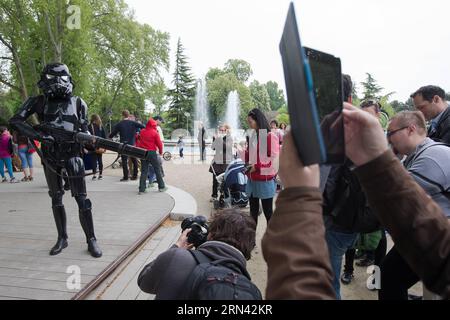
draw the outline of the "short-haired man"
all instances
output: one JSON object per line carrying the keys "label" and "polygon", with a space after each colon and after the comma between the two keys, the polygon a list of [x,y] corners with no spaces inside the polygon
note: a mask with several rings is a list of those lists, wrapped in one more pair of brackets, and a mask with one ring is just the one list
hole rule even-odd
{"label": "short-haired man", "polygon": [[[427,132],[425,119],[423,113],[416,111],[405,111],[399,113],[393,117],[389,124],[387,134],[388,139],[392,146],[395,153],[402,155],[407,156],[403,164],[408,171],[415,180],[440,207],[445,215],[450,219],[450,148],[427,137]],[[412,271],[412,270],[394,246],[385,258],[381,266],[381,288],[379,295],[379,300],[406,300],[408,297],[408,289],[420,280],[418,275]]]}
{"label": "short-haired man", "polygon": [[430,85],[422,87],[412,94],[411,97],[413,100],[415,108],[422,112],[426,120],[427,121],[431,121],[428,131],[428,137],[436,141],[444,142],[450,145],[450,108],[446,100],[446,95],[444,90],[437,86]]}
{"label": "short-haired man", "polygon": [[[118,123],[113,129],[108,138],[112,138],[118,134],[120,134],[120,142],[123,143],[128,144],[133,146],[135,143],[135,138],[137,131],[146,127],[142,124],[130,119],[130,113],[128,110],[124,110],[122,113],[123,120]],[[120,181],[128,181],[129,177],[128,162],[128,156],[122,155],[121,157],[122,159],[123,177]],[[133,172],[131,180],[137,180],[138,171],[138,167],[137,158],[130,158],[133,163]]]}

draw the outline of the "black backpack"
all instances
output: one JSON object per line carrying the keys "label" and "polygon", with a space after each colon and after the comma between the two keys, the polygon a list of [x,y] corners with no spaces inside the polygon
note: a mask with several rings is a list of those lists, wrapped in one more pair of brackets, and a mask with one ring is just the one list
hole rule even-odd
{"label": "black backpack", "polygon": [[183,292],[183,300],[262,300],[262,296],[260,290],[247,277],[232,270],[211,260],[198,250],[189,250],[197,262],[197,265],[186,281]]}
{"label": "black backpack", "polygon": [[11,156],[15,155],[14,154],[14,148],[12,138],[10,137],[8,141],[8,151]]}
{"label": "black backpack", "polygon": [[354,173],[353,173],[348,164],[344,164],[339,169],[335,189],[334,200],[324,208],[324,214],[327,214],[331,216],[334,224],[347,231],[358,233],[369,233],[380,230],[381,226],[378,219],[373,211],[368,205],[367,198],[358,179]]}

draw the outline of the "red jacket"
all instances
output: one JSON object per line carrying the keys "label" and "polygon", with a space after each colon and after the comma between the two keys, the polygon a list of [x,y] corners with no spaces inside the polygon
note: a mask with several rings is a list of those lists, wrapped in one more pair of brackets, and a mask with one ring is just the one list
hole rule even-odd
{"label": "red jacket", "polygon": [[280,150],[279,140],[277,136],[273,133],[269,132],[267,136],[267,148],[263,147],[260,153],[260,141],[258,137],[257,147],[256,150],[250,150],[251,152],[249,154],[249,149],[246,150],[245,155],[245,162],[250,164],[254,164],[256,171],[252,173],[248,173],[247,175],[251,180],[256,181],[268,181],[272,179],[277,175],[278,171],[278,157]]}
{"label": "red jacket", "polygon": [[157,131],[157,122],[151,118],[147,123],[146,128],[141,130],[136,141],[136,146],[150,151],[159,151],[159,154],[163,155],[163,145],[161,141],[160,137]]}

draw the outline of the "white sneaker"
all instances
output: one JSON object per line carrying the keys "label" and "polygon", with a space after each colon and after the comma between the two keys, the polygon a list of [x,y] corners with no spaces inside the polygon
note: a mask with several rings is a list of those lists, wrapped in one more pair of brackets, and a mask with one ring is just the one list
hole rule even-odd
{"label": "white sneaker", "polygon": [[217,200],[217,197],[211,197],[210,201],[211,203]]}
{"label": "white sneaker", "polygon": [[19,183],[19,181],[14,177],[10,179],[10,183]]}
{"label": "white sneaker", "polygon": [[7,182],[7,178],[6,177],[2,178],[2,181],[1,182],[3,183]]}

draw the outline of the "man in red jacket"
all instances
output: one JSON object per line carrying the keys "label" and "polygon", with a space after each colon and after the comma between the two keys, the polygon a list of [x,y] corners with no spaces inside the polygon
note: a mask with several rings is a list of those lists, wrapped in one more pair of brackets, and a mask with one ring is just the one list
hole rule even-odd
{"label": "man in red jacket", "polygon": [[164,182],[162,177],[160,165],[158,160],[157,151],[161,156],[163,153],[163,145],[160,138],[159,134],[157,130],[157,122],[151,118],[147,123],[146,128],[142,129],[138,137],[136,142],[136,146],[150,151],[150,158],[147,160],[141,160],[141,173],[139,189],[139,195],[140,195],[146,192],[146,182],[148,174],[149,165],[151,164],[154,168],[158,184],[159,191],[162,192],[166,191],[167,189]]}

